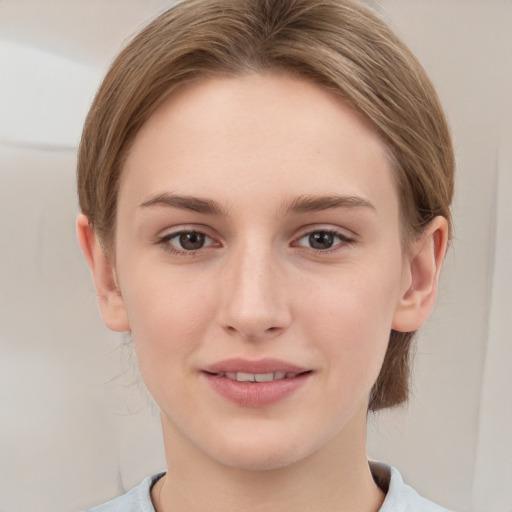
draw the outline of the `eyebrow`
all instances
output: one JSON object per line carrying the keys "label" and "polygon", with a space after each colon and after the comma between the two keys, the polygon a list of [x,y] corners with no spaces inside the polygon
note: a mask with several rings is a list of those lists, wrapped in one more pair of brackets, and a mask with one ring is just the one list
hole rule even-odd
{"label": "eyebrow", "polygon": [[[281,210],[286,214],[295,213],[307,213],[320,211],[337,208],[365,208],[376,212],[375,207],[367,199],[357,196],[344,196],[336,195],[322,196],[302,195],[295,198],[289,203],[284,205]],[[140,204],[138,207],[164,206],[186,210],[204,214],[219,215],[227,215],[227,210],[213,200],[191,196],[185,196],[166,193],[162,193],[154,196]]]}
{"label": "eyebrow", "polygon": [[185,196],[163,193],[154,196],[148,200],[140,204],[139,207],[164,206],[191,211],[199,213],[219,215],[225,215],[226,213],[224,209],[216,202],[211,200],[190,196]]}
{"label": "eyebrow", "polygon": [[376,212],[376,209],[370,201],[362,197],[356,196],[342,196],[338,195],[318,196],[302,195],[292,200],[291,203],[284,208],[286,213],[306,213],[322,211],[324,210],[338,208],[365,208]]}

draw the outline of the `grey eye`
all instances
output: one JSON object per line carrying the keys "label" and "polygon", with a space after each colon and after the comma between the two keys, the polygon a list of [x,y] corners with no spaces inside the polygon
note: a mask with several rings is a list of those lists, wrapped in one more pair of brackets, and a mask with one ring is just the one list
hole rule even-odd
{"label": "grey eye", "polygon": [[204,247],[205,243],[206,237],[203,233],[192,231],[188,232],[183,232],[176,235],[170,240],[176,240],[180,248],[186,250],[190,251],[199,249]]}
{"label": "grey eye", "polygon": [[297,245],[310,248],[317,250],[327,250],[339,245],[350,242],[350,239],[342,234],[334,231],[324,230],[319,230],[317,231],[313,231],[304,235],[298,240]]}
{"label": "grey eye", "polygon": [[330,232],[322,231],[311,233],[308,236],[308,241],[310,246],[315,249],[326,249],[330,248],[334,245],[336,236],[334,233]]}

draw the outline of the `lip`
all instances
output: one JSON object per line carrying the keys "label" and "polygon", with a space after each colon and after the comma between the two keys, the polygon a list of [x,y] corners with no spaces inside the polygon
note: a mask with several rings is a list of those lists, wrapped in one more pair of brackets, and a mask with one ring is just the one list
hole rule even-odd
{"label": "lip", "polygon": [[[253,361],[240,358],[234,358],[215,363],[202,368],[201,374],[216,393],[233,403],[241,407],[258,408],[268,406],[283,400],[303,386],[309,379],[312,373],[311,369],[305,368],[279,359],[267,358]],[[224,373],[235,373],[266,374],[280,372],[294,375],[290,377],[264,382],[243,382],[226,377]]]}
{"label": "lip", "polygon": [[256,360],[249,360],[241,358],[231,358],[205,366],[202,370],[209,373],[216,374],[226,372],[231,372],[262,373],[273,373],[281,371],[287,373],[303,373],[312,369],[303,367],[275,358],[267,358]]}

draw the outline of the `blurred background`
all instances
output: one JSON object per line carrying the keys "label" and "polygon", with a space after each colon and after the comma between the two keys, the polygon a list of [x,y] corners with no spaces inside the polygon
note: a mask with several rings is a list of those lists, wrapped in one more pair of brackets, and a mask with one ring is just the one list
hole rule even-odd
{"label": "blurred background", "polygon": [[[94,92],[113,57],[134,32],[173,3],[165,0],[0,0],[0,512],[73,512],[104,501],[137,484],[144,476],[165,468],[157,410],[144,391],[134,367],[129,340],[108,331],[101,324],[92,283],[76,243],[74,225],[77,209],[75,189],[75,161],[81,126]],[[377,7],[420,58],[437,87],[452,124],[458,163],[458,181],[454,208],[455,240],[446,261],[436,313],[418,338],[413,389],[410,405],[369,418],[369,456],[397,465],[407,482],[431,499],[460,512],[512,511],[512,200],[512,2],[508,0],[380,0]]]}

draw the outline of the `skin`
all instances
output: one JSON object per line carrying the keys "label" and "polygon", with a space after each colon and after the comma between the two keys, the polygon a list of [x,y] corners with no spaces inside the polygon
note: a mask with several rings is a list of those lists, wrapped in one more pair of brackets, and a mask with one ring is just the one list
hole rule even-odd
{"label": "skin", "polygon": [[[123,169],[119,195],[114,258],[107,258],[83,215],[78,220],[78,237],[95,279],[100,307],[106,325],[115,331],[131,331],[142,377],[160,408],[169,473],[152,489],[156,510],[237,510],[244,506],[252,510],[377,511],[384,497],[373,481],[366,458],[366,417],[369,392],[381,367],[391,329],[413,331],[425,322],[434,304],[439,273],[446,246],[447,232],[446,219],[436,218],[406,252],[402,251],[398,195],[384,144],[367,123],[331,93],[307,81],[281,74],[204,79],[173,94],[151,117],[137,135]],[[251,408],[235,404],[216,393],[203,378],[203,367],[234,356],[252,360],[273,356],[312,371],[299,390],[270,406]],[[204,233],[204,245],[193,252],[180,245],[179,233]],[[312,246],[312,233],[329,243]]]}

